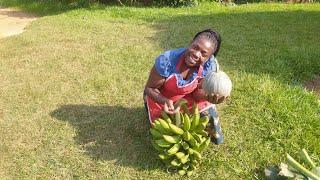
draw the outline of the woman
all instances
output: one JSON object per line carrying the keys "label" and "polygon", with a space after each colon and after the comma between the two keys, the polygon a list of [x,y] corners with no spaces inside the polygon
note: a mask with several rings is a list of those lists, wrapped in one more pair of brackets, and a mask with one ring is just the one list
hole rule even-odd
{"label": "woman", "polygon": [[180,109],[174,109],[174,103],[182,98],[186,99],[190,109],[194,102],[196,102],[201,112],[209,112],[211,121],[214,126],[212,129],[215,133],[209,133],[213,142],[217,144],[222,143],[223,139],[219,122],[213,122],[214,119],[217,120],[215,112],[215,105],[224,101],[225,97],[221,97],[217,94],[206,95],[201,88],[202,79],[207,75],[208,71],[218,71],[218,64],[215,57],[217,56],[221,43],[220,35],[215,31],[211,29],[207,29],[197,33],[187,48],[181,48],[168,51],[165,52],[156,58],[155,64],[151,70],[149,78],[145,87],[144,94],[145,105],[148,113],[150,123],[160,116],[163,110],[169,114],[173,114]]}

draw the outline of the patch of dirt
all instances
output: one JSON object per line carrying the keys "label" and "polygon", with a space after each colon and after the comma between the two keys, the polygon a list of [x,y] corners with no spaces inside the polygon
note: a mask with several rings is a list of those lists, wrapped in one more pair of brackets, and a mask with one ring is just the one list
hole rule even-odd
{"label": "patch of dirt", "polygon": [[25,13],[17,10],[5,8],[0,8],[0,38],[2,38],[18,34],[22,33],[27,25],[31,22],[37,19],[37,17],[31,14]]}
{"label": "patch of dirt", "polygon": [[304,86],[305,86],[307,90],[313,91],[316,95],[320,97],[320,75],[317,75],[314,79],[305,83]]}

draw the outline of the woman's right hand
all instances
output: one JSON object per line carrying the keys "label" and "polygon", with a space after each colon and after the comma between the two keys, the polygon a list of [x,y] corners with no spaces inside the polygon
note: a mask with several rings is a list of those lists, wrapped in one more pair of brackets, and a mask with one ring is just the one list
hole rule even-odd
{"label": "woman's right hand", "polygon": [[226,97],[227,99],[228,97],[221,96],[217,94],[213,94],[211,95],[207,95],[207,101],[208,101],[214,104],[219,104],[225,101]]}
{"label": "woman's right hand", "polygon": [[174,105],[172,100],[168,99],[167,98],[164,102],[164,111],[168,114],[174,114],[180,110],[180,107],[178,107],[175,109]]}

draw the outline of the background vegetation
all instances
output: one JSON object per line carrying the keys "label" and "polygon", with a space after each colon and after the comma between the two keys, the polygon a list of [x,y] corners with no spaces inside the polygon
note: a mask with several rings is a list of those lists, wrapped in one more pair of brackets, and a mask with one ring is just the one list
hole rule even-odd
{"label": "background vegetation", "polygon": [[193,178],[198,179],[263,179],[263,169],[269,165],[278,164],[285,159],[286,152],[293,155],[302,148],[306,148],[314,160],[319,164],[320,148],[320,101],[314,94],[305,90],[301,85],[304,81],[312,78],[320,70],[320,38],[319,34],[320,4],[276,4],[264,3],[235,6],[225,6],[214,3],[204,3],[197,7],[187,8],[124,7],[95,5],[87,8],[70,10],[61,4],[25,4],[15,0],[16,4],[11,4],[44,16],[31,24],[23,34],[0,40],[0,160],[0,177],[4,179],[67,178],[100,179],[104,178],[115,179],[176,179],[180,176],[168,174],[156,156],[149,142],[148,125],[142,101],[142,92],[154,59],[163,51],[174,48],[187,46],[195,33],[207,27],[215,28],[222,34],[223,42],[218,58],[223,70],[229,74],[235,85],[231,99],[218,107],[225,138],[224,144],[217,146],[211,145],[205,153],[203,162]]}
{"label": "background vegetation", "polygon": [[167,6],[176,7],[189,7],[196,6],[202,3],[207,3],[218,2],[222,4],[233,4],[258,3],[262,2],[267,3],[273,2],[296,3],[307,3],[320,2],[320,0],[0,0],[0,5],[5,6],[17,6],[26,8],[31,9],[37,9],[37,11],[53,11],[51,10],[62,11],[68,9],[72,9],[82,7],[87,7],[91,6],[95,4],[114,5],[130,6],[143,7],[163,7]]}

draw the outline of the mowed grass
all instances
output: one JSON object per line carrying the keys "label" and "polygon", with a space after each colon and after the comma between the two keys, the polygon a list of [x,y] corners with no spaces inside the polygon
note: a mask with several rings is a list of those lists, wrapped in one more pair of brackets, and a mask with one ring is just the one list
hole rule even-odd
{"label": "mowed grass", "polygon": [[218,59],[223,70],[228,73],[233,81],[234,87],[231,98],[225,103],[218,107],[226,142],[218,146],[212,145],[205,151],[203,162],[192,178],[197,179],[263,179],[263,171],[266,166],[279,164],[285,160],[285,153],[289,153],[295,157],[301,148],[306,148],[316,162],[320,164],[320,101],[314,94],[305,90],[301,84],[320,72],[320,39],[318,35],[320,28],[320,4],[295,5],[281,4],[256,4],[227,7],[214,4],[205,4],[195,8],[149,8],[105,7],[97,6],[87,9],[79,9],[42,17],[31,24],[23,34],[0,40],[0,155],[0,179],[20,179],[51,178],[66,179],[76,178],[85,179],[175,179],[180,175],[168,174],[150,144],[149,128],[142,100],[142,92],[155,58],[162,52],[168,49],[187,46],[195,33],[207,27],[213,27],[221,33],[223,42]]}

